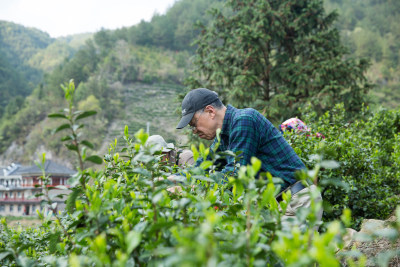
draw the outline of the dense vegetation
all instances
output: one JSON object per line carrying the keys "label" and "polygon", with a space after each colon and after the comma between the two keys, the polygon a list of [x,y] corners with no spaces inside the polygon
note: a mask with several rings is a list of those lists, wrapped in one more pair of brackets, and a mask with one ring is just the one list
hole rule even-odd
{"label": "dense vegetation", "polygon": [[202,25],[201,35],[196,43],[198,47],[194,61],[193,77],[189,78],[189,88],[206,87],[219,92],[226,101],[238,107],[253,107],[263,111],[267,117],[275,121],[282,121],[291,116],[299,116],[298,108],[311,101],[313,109],[321,114],[333,107],[335,102],[343,102],[347,111],[354,114],[360,110],[370,86],[363,75],[369,65],[366,61],[347,58],[346,49],[342,46],[337,30],[331,26],[337,17],[335,13],[325,14],[322,1],[256,1],[227,1],[225,12],[217,9],[213,10],[213,20],[210,26]]}
{"label": "dense vegetation", "polygon": [[[400,111],[382,109],[372,112],[367,108],[362,111],[363,118],[352,121],[346,120],[346,112],[342,105],[338,105],[331,111],[319,116],[314,112],[308,112],[304,110],[304,119],[308,122],[313,132],[307,134],[285,133],[285,137],[306,164],[308,168],[312,168],[320,159],[337,161],[341,167],[331,170],[320,170],[319,185],[323,187],[323,199],[331,204],[325,208],[324,218],[327,222],[339,217],[345,207],[352,210],[353,222],[352,227],[357,230],[364,218],[387,219],[399,203],[400,186],[399,181],[400,174],[399,153]],[[318,138],[316,132],[322,133],[326,139]]]}
{"label": "dense vegetation", "polygon": [[[360,153],[366,153],[362,140],[352,149],[336,149],[338,144],[353,135],[358,135],[357,141],[364,133],[359,129],[374,130],[374,138],[392,137],[392,144],[372,164],[374,168],[398,175],[400,170],[399,157],[400,141],[393,128],[399,127],[399,112],[365,114],[366,121],[354,121],[355,126],[343,125],[343,107],[338,106],[332,113],[327,113],[320,119],[313,122],[315,132],[324,130],[326,140],[305,135],[291,134],[287,136],[296,150],[308,163],[310,171],[302,175],[303,182],[316,181],[319,176],[321,187],[337,218],[341,216],[341,221],[325,223],[323,233],[314,232],[313,228],[317,223],[315,215],[320,206],[315,204],[297,214],[295,222],[302,227],[286,227],[282,222],[282,215],[291,196],[284,194],[283,201],[278,204],[275,199],[277,179],[265,174],[258,179],[254,178],[262,163],[253,157],[251,165],[241,167],[236,177],[229,177],[229,183],[220,184],[221,174],[212,170],[215,160],[231,153],[212,154],[211,161],[205,161],[198,167],[192,167],[184,170],[186,176],[179,180],[180,192],[166,190],[176,185],[165,178],[170,174],[180,170],[177,166],[167,166],[162,160],[161,148],[145,146],[148,135],[140,131],[131,137],[127,126],[124,132],[124,143],[121,149],[117,149],[117,143],[111,144],[109,151],[104,157],[105,168],[99,172],[84,168],[86,162],[101,163],[101,159],[94,155],[88,155],[85,148],[94,146],[79,134],[82,128],[81,119],[95,115],[93,111],[76,111],[73,105],[74,87],[71,83],[63,88],[69,105],[64,112],[48,115],[68,123],[59,125],[56,131],[66,131],[67,135],[62,138],[69,150],[78,156],[80,169],[72,179],[73,191],[68,197],[66,213],[52,213],[57,209],[49,195],[48,178],[43,172],[43,193],[48,213],[39,213],[43,223],[40,229],[10,229],[3,218],[0,236],[0,263],[4,266],[20,265],[25,266],[52,265],[57,266],[132,266],[136,265],[163,266],[200,266],[213,265],[264,266],[271,264],[290,266],[339,266],[340,259],[358,266],[364,266],[363,256],[358,253],[335,255],[342,242],[343,226],[358,222],[364,215],[378,217],[387,211],[385,205],[392,203],[385,200],[389,191],[379,192],[386,184],[398,188],[389,177],[375,177],[374,182],[380,183],[380,187],[370,187],[371,180],[358,178],[368,175],[371,171],[350,164],[360,160]],[[366,205],[362,198],[371,197],[381,209],[365,209],[362,215],[355,204]],[[400,221],[389,232],[375,234],[396,241]],[[192,146],[195,158],[208,156],[211,152],[201,145],[198,149]],[[390,130],[382,127],[381,121],[397,121]],[[351,200],[354,211],[351,218],[350,210],[341,208],[351,204],[345,200]],[[348,173],[344,182],[333,176]],[[393,251],[386,255],[388,262],[397,252]],[[361,196],[355,197],[355,187],[360,187]],[[390,160],[393,155],[394,164],[381,163],[385,159]],[[331,158],[341,159],[343,163],[338,169],[336,161]],[[333,122],[339,126],[326,127],[328,122]],[[45,160],[44,156],[37,166],[44,166]],[[308,117],[312,122],[315,114],[310,113]],[[368,158],[359,165],[372,161]]]}
{"label": "dense vegetation", "polygon": [[343,42],[352,54],[358,57],[367,58],[371,60],[372,65],[367,75],[369,79],[377,85],[376,89],[371,91],[372,101],[374,104],[392,108],[398,107],[400,102],[400,67],[400,26],[398,18],[400,14],[400,5],[399,1],[391,0],[380,1],[370,0],[330,0],[324,2],[327,10],[337,9],[339,17],[335,25],[340,31]]}
{"label": "dense vegetation", "polygon": [[200,30],[193,27],[198,22],[207,24],[210,18],[206,11],[214,7],[223,7],[223,0],[196,0],[194,1],[182,0],[176,2],[167,12],[165,15],[155,14],[150,22],[143,21],[137,25],[112,32],[116,39],[123,39],[129,43],[139,45],[155,47],[162,47],[169,50],[180,51],[184,50],[193,52],[195,48],[192,46],[192,42],[196,39],[200,31]]}
{"label": "dense vegetation", "polygon": [[[48,71],[29,97],[24,100],[25,94],[16,93],[21,96],[10,102],[9,112],[0,118],[0,149],[2,153],[13,143],[18,146],[24,146],[20,155],[13,153],[13,160],[28,162],[34,157],[38,147],[45,146],[59,157],[68,157],[63,149],[50,134],[51,122],[43,119],[48,112],[57,110],[63,97],[58,86],[73,78],[78,88],[76,100],[80,106],[87,105],[99,111],[95,125],[90,126],[90,137],[97,144],[104,143],[104,136],[109,136],[122,121],[126,120],[127,124],[136,123],[135,128],[146,125],[146,121],[152,123],[154,132],[164,134],[169,141],[177,141],[176,134],[170,133],[174,122],[165,127],[164,123],[158,124],[157,120],[169,122],[178,103],[173,102],[182,87],[183,78],[189,66],[190,43],[198,33],[192,26],[198,20],[206,22],[205,11],[211,6],[218,5],[219,1],[199,0],[195,1],[181,1],[169,9],[166,15],[155,15],[151,21],[114,31],[101,30],[75,53],[72,46],[74,40],[64,38],[48,44],[46,48],[24,58],[31,64],[44,70]],[[146,87],[149,95],[159,88],[166,88],[165,96],[170,96],[170,102],[165,103],[167,110],[160,117],[155,109],[150,115],[157,119],[148,119],[147,113],[143,118],[125,114],[137,109],[137,105],[128,101],[135,101],[139,99],[130,97],[135,90],[139,90],[139,96]],[[140,104],[154,105],[149,98]],[[3,84],[8,89],[17,84]],[[170,39],[178,40],[176,44],[171,44]],[[7,39],[9,35],[5,34],[3,38]],[[13,69],[5,68],[8,72]],[[30,30],[22,27],[26,32]],[[17,77],[12,80],[18,82]]]}
{"label": "dense vegetation", "polygon": [[10,22],[0,21],[0,119],[6,120],[10,120],[23,106],[24,99],[30,95],[35,87],[39,85],[43,78],[43,74],[52,70],[66,59],[71,57],[78,48],[82,45],[83,40],[90,37],[89,35],[78,35],[74,37],[64,38],[57,40],[50,38],[48,34],[33,28],[27,28]]}
{"label": "dense vegetation", "polygon": [[[46,146],[58,155],[65,154],[56,138],[51,138],[49,129],[51,122],[43,120],[48,112],[58,110],[62,99],[62,92],[58,86],[72,78],[78,86],[78,91],[76,100],[78,106],[86,106],[99,111],[95,124],[90,127],[91,136],[96,144],[101,144],[109,126],[118,119],[128,122],[133,120],[128,116],[132,111],[137,110],[138,103],[128,101],[138,100],[131,91],[137,90],[140,95],[145,88],[144,84],[162,83],[165,85],[154,85],[154,88],[166,88],[165,96],[170,95],[169,101],[174,100],[180,91],[180,81],[183,80],[184,70],[188,63],[188,52],[174,52],[162,49],[155,49],[130,45],[124,39],[114,43],[112,49],[107,48],[104,39],[108,32],[103,31],[95,35],[94,41],[89,41],[70,59],[66,60],[49,74],[45,75],[44,79],[31,95],[19,104],[13,114],[6,114],[1,121],[0,128],[2,135],[0,146],[2,151],[8,148],[12,141],[16,141],[19,145],[25,142],[26,153],[17,160],[30,161],[35,152],[37,147],[44,144],[47,139]],[[146,125],[146,120],[152,122],[153,126],[157,123],[146,115],[143,119],[137,118],[140,126]],[[160,118],[170,117],[173,115],[176,103]],[[168,140],[173,137],[167,131],[162,131],[163,125],[155,128],[168,136]],[[145,99],[144,103],[154,106],[150,99]],[[29,132],[31,135],[29,141],[24,141]],[[147,87],[147,93],[151,95],[152,88]],[[168,102],[161,108],[165,108],[172,102]],[[156,114],[159,105],[152,114]]]}
{"label": "dense vegetation", "polygon": [[25,27],[4,21],[0,21],[0,92],[1,96],[0,101],[0,119],[5,111],[10,115],[16,114],[16,108],[24,98],[30,94],[33,88],[41,79],[41,72],[28,64],[27,60],[31,57],[38,51],[44,48],[51,43],[50,37],[46,34],[37,30],[31,29],[26,29]]}
{"label": "dense vegetation", "polygon": [[[330,12],[325,13],[321,1],[233,1],[183,0],[178,2],[164,15],[155,15],[151,21],[115,31],[103,30],[97,33],[76,52],[63,43],[51,42],[29,59],[29,63],[49,71],[26,99],[22,93],[8,96],[13,98],[0,122],[0,151],[4,151],[14,140],[26,147],[25,160],[29,160],[42,143],[58,156],[73,151],[78,173],[71,179],[72,193],[67,197],[67,210],[59,215],[49,193],[48,178],[43,172],[43,191],[45,210],[39,214],[43,223],[39,228],[10,229],[3,218],[0,234],[0,264],[6,266],[58,265],[81,266],[201,266],[208,265],[267,266],[339,266],[340,256],[335,253],[341,245],[345,226],[357,229],[364,218],[386,219],[399,203],[400,151],[400,110],[372,109],[362,104],[369,85],[364,76],[368,63],[354,56],[370,58],[376,80],[381,86],[374,93],[397,88],[398,55],[396,19],[400,7],[393,1],[360,1],[332,0],[324,2]],[[214,171],[214,161],[232,153],[228,151],[212,156],[211,160],[185,170],[166,165],[158,148],[144,146],[148,135],[137,129],[146,127],[144,121],[151,121],[155,131],[173,141],[173,113],[177,105],[176,96],[184,92],[183,81],[193,69],[198,72],[185,82],[190,86],[205,85],[220,92],[226,102],[258,108],[277,122],[288,116],[299,113],[313,131],[305,134],[285,133],[287,139],[309,169],[300,176],[304,183],[316,183],[324,198],[324,222],[319,232],[315,232],[317,205],[297,213],[296,220],[300,227],[284,227],[282,215],[291,196],[285,194],[281,203],[275,201],[279,179],[266,174],[254,179],[261,163],[253,157],[251,166],[242,166],[237,174],[222,185],[220,173]],[[0,62],[4,82],[26,84],[23,74],[7,55]],[[363,255],[351,251],[343,260],[354,266],[363,266]],[[177,185],[166,179],[168,175],[182,170],[185,174],[178,182],[182,192],[167,190]],[[400,220],[390,230],[374,233],[395,241],[399,236]],[[195,157],[207,157],[211,152],[203,145],[192,147]],[[113,141],[102,157],[96,156],[104,140]],[[54,54],[61,54],[67,60],[47,62]],[[338,15],[348,14],[347,19],[337,20],[332,8],[338,8]],[[338,27],[350,54],[345,49],[333,24]],[[104,164],[100,170],[87,169],[88,164]],[[210,16],[204,15],[207,7],[216,7]],[[381,257],[391,258],[399,252],[390,251]],[[61,111],[65,96],[69,107]],[[46,158],[44,154],[38,165],[43,166]],[[322,133],[326,138],[315,137],[316,132]],[[371,8],[382,11],[377,17]],[[359,33],[369,31],[364,40]],[[191,27],[198,19],[200,28]],[[377,23],[385,18],[392,23]],[[188,46],[197,38],[196,46]],[[188,60],[194,52],[194,61]]]}
{"label": "dense vegetation", "polygon": [[[193,1],[183,0],[174,4],[165,15],[156,14],[151,21],[113,31],[103,30],[94,35],[93,40],[83,45],[86,35],[52,40],[45,34],[13,24],[4,22],[2,29],[10,28],[15,30],[2,31],[2,42],[7,42],[7,53],[25,55],[22,61],[10,63],[18,57],[1,57],[0,65],[2,72],[0,86],[4,103],[0,106],[4,115],[0,120],[0,151],[4,152],[12,144],[17,147],[26,144],[13,160],[24,162],[30,161],[39,146],[45,146],[59,157],[66,157],[65,151],[48,134],[51,123],[44,119],[46,113],[60,106],[61,96],[59,85],[73,78],[78,88],[77,101],[84,105],[101,107],[96,125],[91,128],[96,145],[110,140],[113,131],[127,119],[129,124],[145,125],[148,120],[153,126],[159,122],[125,114],[134,108],[125,95],[137,90],[159,90],[156,88],[171,88],[169,109],[174,110],[178,103],[175,99],[189,70],[193,69],[190,59],[197,48],[205,50],[197,45],[191,46],[202,29],[192,25],[198,24],[219,29],[214,16],[205,11],[210,8],[219,8],[225,16],[231,9],[224,1],[200,0]],[[323,11],[319,1],[314,1],[314,10],[321,21],[315,22],[304,20],[308,25],[319,29],[314,36],[310,31],[307,39],[297,38],[291,47],[310,63],[299,68],[299,62],[295,60],[285,62],[288,71],[281,72],[274,61],[276,48],[271,48],[270,66],[272,71],[269,80],[270,101],[266,100],[253,90],[251,94],[242,94],[242,88],[252,88],[257,79],[265,87],[267,83],[260,78],[261,69],[257,70],[257,64],[252,64],[254,69],[248,69],[246,75],[239,75],[226,84],[217,82],[217,74],[229,66],[224,73],[235,73],[247,67],[227,64],[212,76],[208,83],[225,96],[228,102],[236,101],[239,107],[246,103],[262,111],[277,123],[298,113],[297,108],[310,99],[321,112],[331,107],[338,98],[347,103],[346,108],[359,109],[368,85],[363,79],[362,71],[366,69],[366,61],[360,58],[371,59],[372,66],[367,72],[366,77],[378,86],[370,91],[373,97],[366,101],[371,104],[375,103],[393,107],[397,106],[398,84],[397,76],[398,62],[396,54],[397,26],[396,15],[398,11],[395,1],[362,1],[355,5],[350,1],[324,1],[327,12]],[[323,54],[325,58],[310,58],[302,47],[312,41],[315,36],[316,49],[335,49],[336,57]],[[27,82],[20,70],[24,66],[34,67],[41,73],[45,70],[45,76],[39,84]],[[153,133],[162,133],[171,141],[177,141],[170,126],[153,128]],[[27,51],[20,51],[9,45],[19,35],[23,33],[21,40],[30,40],[25,47]],[[272,27],[288,36],[291,25],[283,23]],[[349,49],[349,55],[342,46],[331,23],[338,28],[345,47]],[[237,43],[233,32],[229,38],[237,49],[246,49]],[[279,43],[280,36],[267,32],[273,39],[270,43],[274,45]],[[248,31],[246,43],[251,44],[256,31]],[[237,54],[237,62],[251,55],[261,58],[253,52],[246,55]],[[392,23],[374,23],[387,17]],[[231,30],[240,29],[239,23],[232,23]],[[335,21],[335,15],[329,13],[336,8],[339,16]],[[165,119],[157,114],[149,114],[152,118]],[[358,72],[350,72],[351,66],[359,68]],[[227,48],[226,55],[236,55]],[[329,86],[323,86],[329,79],[333,79]],[[329,37],[336,42],[323,42]],[[366,30],[371,32],[366,38],[363,34]],[[322,88],[324,92],[311,97]],[[50,140],[51,145],[45,144],[43,140]],[[391,75],[383,75],[386,71],[390,70]],[[167,117],[172,119],[173,113],[168,113]],[[378,46],[371,45],[379,39]],[[243,16],[241,23],[248,23]],[[310,75],[316,79],[306,79]],[[280,59],[286,55],[281,52]],[[302,33],[307,34],[307,30],[303,29]],[[211,66],[207,60],[205,66]],[[379,10],[378,15],[372,10]],[[201,56],[200,49],[196,56]],[[345,55],[341,62],[340,55]],[[197,60],[196,66],[202,65]],[[186,85],[195,86],[193,82]],[[292,77],[303,77],[296,80]],[[375,56],[375,52],[383,56]],[[302,97],[308,93],[310,97]],[[203,37],[203,43],[208,41]],[[41,79],[36,75],[36,81]],[[27,137],[30,132],[33,136]]]}

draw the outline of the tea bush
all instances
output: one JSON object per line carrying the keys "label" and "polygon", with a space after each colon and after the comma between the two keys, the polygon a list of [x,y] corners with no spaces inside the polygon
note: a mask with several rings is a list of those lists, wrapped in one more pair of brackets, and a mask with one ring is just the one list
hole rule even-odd
{"label": "tea bush", "polygon": [[[315,130],[325,134],[326,140],[292,134],[285,135],[291,144],[306,163],[310,171],[302,173],[301,178],[306,183],[319,177],[319,184],[323,190],[324,197],[331,207],[325,214],[326,225],[322,234],[314,231],[318,206],[314,201],[309,209],[302,209],[297,214],[294,226],[290,228],[282,227],[282,217],[291,198],[290,194],[283,194],[283,201],[279,203],[274,199],[279,189],[275,185],[280,181],[266,173],[255,179],[262,162],[253,157],[250,165],[240,167],[236,176],[228,178],[226,183],[221,184],[221,174],[214,172],[214,162],[232,152],[213,154],[203,145],[192,147],[195,158],[203,157],[204,161],[200,166],[182,170],[175,166],[168,166],[162,160],[163,155],[157,148],[145,146],[148,135],[141,130],[131,137],[126,126],[124,134],[125,145],[123,149],[117,150],[120,146],[115,140],[102,160],[105,168],[97,171],[83,167],[86,162],[100,163],[96,155],[88,156],[85,148],[93,146],[88,140],[81,140],[80,130],[85,126],[77,121],[95,113],[74,111],[73,100],[74,87],[71,83],[64,88],[70,107],[63,112],[49,116],[69,121],[55,130],[72,132],[63,139],[70,150],[76,153],[80,166],[76,175],[69,180],[73,190],[66,200],[66,211],[55,214],[56,207],[49,194],[49,180],[44,172],[42,176],[44,202],[47,208],[39,214],[43,223],[39,228],[10,229],[3,218],[0,234],[0,265],[5,266],[314,266],[340,266],[340,257],[335,253],[342,246],[343,226],[349,226],[352,222],[349,208],[353,209],[353,224],[357,225],[364,216],[387,216],[397,202],[396,193],[400,162],[400,145],[397,132],[399,113],[381,111],[349,124],[345,122],[344,112],[341,106],[319,119],[312,113],[306,119]],[[178,172],[183,173],[175,184],[167,179],[169,175]],[[395,235],[398,236],[400,221],[396,225]],[[349,262],[353,262],[354,254],[349,254]],[[44,166],[45,160],[44,156],[38,167]],[[176,188],[176,192],[169,192],[168,188]],[[378,205],[379,209],[373,209],[373,204]]]}
{"label": "tea bush", "polygon": [[[100,171],[83,168],[87,162],[100,163],[96,155],[88,156],[86,149],[94,146],[87,140],[81,140],[80,130],[85,126],[79,121],[96,113],[91,111],[75,111],[73,105],[75,88],[72,82],[63,87],[69,107],[62,112],[48,116],[61,119],[65,122],[54,131],[70,131],[62,140],[68,149],[77,154],[80,167],[77,174],[70,180],[72,192],[66,201],[66,209],[62,214],[58,213],[49,193],[49,179],[44,172],[41,178],[43,182],[42,196],[47,207],[40,215],[43,225],[36,229],[9,229],[4,219],[0,236],[0,263],[4,266],[148,266],[209,266],[220,265],[251,266],[312,264],[317,263],[323,266],[339,266],[334,256],[339,240],[340,225],[337,221],[329,225],[325,234],[314,233],[313,227],[317,225],[315,214],[320,206],[313,204],[310,210],[303,210],[297,215],[298,224],[292,228],[282,228],[281,220],[291,196],[284,194],[283,201],[278,204],[274,197],[279,189],[275,187],[276,179],[266,174],[257,179],[255,177],[262,163],[254,157],[250,166],[241,166],[236,177],[228,177],[227,182],[221,185],[221,174],[215,171],[214,161],[232,152],[213,154],[210,161],[206,158],[211,152],[202,145],[193,149],[195,158],[201,157],[205,159],[201,165],[180,171],[176,166],[166,166],[162,160],[162,154],[157,148],[144,146],[148,135],[140,131],[132,139],[126,126],[124,134],[125,148],[117,152],[117,141],[113,143],[103,159],[104,169]],[[178,185],[171,183],[166,177],[179,171],[186,173],[181,178]],[[177,185],[181,190],[174,193],[166,189]],[[43,168],[45,161],[44,156],[38,166]],[[287,250],[294,251],[288,256]],[[308,176],[303,173],[303,180]]]}
{"label": "tea bush", "polygon": [[[0,262],[5,266],[34,264],[32,265],[109,266],[207,266],[224,265],[247,266],[265,266],[269,264],[298,264],[299,260],[304,265],[318,263],[322,266],[339,266],[335,256],[336,246],[341,243],[336,239],[340,230],[339,222],[331,223],[326,233],[314,233],[316,205],[311,209],[298,214],[298,219],[307,223],[308,228],[302,230],[298,227],[285,230],[281,227],[281,217],[290,199],[290,194],[284,196],[279,209],[275,197],[277,190],[274,185],[274,178],[268,175],[258,179],[254,178],[261,166],[261,162],[253,157],[252,165],[241,167],[236,178],[230,177],[229,182],[222,184],[216,182],[221,178],[219,174],[207,171],[213,165],[213,161],[206,161],[199,167],[194,167],[185,171],[186,177],[180,178],[181,193],[172,193],[166,190],[169,186],[176,186],[167,179],[156,179],[168,176],[175,168],[163,165],[161,151],[144,146],[148,134],[138,132],[135,139],[130,139],[127,128],[124,135],[128,145],[120,152],[115,151],[117,144],[113,143],[104,159],[106,166],[102,171],[82,170],[73,178],[74,192],[68,196],[66,212],[60,215],[60,220],[51,220],[51,214],[46,218],[42,215],[44,223],[40,230],[28,230],[23,233],[13,230],[2,232]],[[195,156],[206,157],[210,151],[201,145],[199,151],[195,150]],[[12,244],[21,244],[25,242],[25,235],[29,236],[29,248]],[[30,231],[39,231],[39,236],[35,237]],[[289,256],[286,251],[294,251]]]}
{"label": "tea bush", "polygon": [[[286,138],[309,168],[313,166],[317,159],[314,155],[321,155],[324,160],[334,160],[340,164],[340,168],[330,169],[321,169],[319,176],[319,184],[323,189],[323,199],[330,204],[324,211],[324,217],[326,221],[338,218],[345,207],[352,210],[353,223],[352,227],[357,229],[364,218],[386,219],[399,203],[400,185],[400,145],[399,141],[400,123],[400,110],[391,110],[381,109],[373,113],[365,107],[361,118],[349,122],[342,105],[337,105],[331,112],[327,112],[321,117],[317,118],[316,114],[311,112],[305,113],[303,120],[309,125],[312,130],[308,135],[292,133],[285,133]],[[322,139],[315,136],[317,132],[322,133],[326,138]]]}

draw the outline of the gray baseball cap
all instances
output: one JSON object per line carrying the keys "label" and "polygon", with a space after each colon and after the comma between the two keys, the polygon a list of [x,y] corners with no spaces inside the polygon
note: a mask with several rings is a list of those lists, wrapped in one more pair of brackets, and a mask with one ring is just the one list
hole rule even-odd
{"label": "gray baseball cap", "polygon": [[217,93],[208,89],[204,88],[199,88],[190,91],[185,97],[182,102],[182,117],[176,128],[177,129],[181,129],[188,125],[192,119],[194,114],[199,110],[219,99]]}

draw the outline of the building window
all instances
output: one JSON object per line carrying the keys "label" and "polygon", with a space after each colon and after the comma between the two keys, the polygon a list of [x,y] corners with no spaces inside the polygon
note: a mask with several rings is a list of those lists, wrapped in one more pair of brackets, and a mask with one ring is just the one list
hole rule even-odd
{"label": "building window", "polygon": [[21,192],[18,192],[18,198],[21,198]]}
{"label": "building window", "polygon": [[18,205],[18,212],[21,212],[21,205]]}
{"label": "building window", "polygon": [[34,205],[32,205],[32,212],[35,212],[36,206]]}
{"label": "building window", "polygon": [[2,204],[0,204],[0,211],[5,211],[5,206]]}
{"label": "building window", "polygon": [[11,213],[13,210],[13,206],[15,206],[11,204],[9,209]]}
{"label": "building window", "polygon": [[3,198],[3,192],[0,192],[0,198]]}

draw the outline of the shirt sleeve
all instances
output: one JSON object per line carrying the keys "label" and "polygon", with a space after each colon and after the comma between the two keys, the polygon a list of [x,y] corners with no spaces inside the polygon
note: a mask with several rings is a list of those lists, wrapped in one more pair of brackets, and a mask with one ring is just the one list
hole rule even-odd
{"label": "shirt sleeve", "polygon": [[[243,152],[239,155],[239,159],[236,163],[240,163],[241,166],[246,165],[250,163],[251,157],[256,155],[260,141],[259,142],[260,135],[257,129],[257,125],[255,121],[252,117],[248,115],[244,115],[239,117],[233,121],[230,130],[228,150],[229,150],[235,153],[239,151]],[[227,165],[220,171],[227,175],[237,173],[237,167],[235,165],[235,158],[231,156],[227,156]]]}

